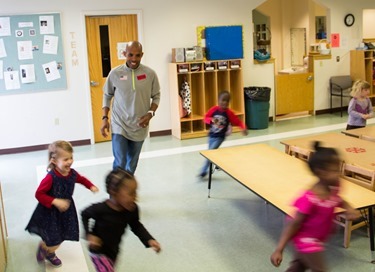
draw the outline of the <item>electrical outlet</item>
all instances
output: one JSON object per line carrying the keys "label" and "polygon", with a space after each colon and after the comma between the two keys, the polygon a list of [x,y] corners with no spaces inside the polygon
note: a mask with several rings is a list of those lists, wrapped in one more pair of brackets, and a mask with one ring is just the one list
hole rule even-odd
{"label": "electrical outlet", "polygon": [[340,56],[336,56],[336,61],[339,62],[340,62]]}
{"label": "electrical outlet", "polygon": [[323,67],[323,61],[320,61],[320,67]]}
{"label": "electrical outlet", "polygon": [[54,124],[57,125],[59,125],[59,118],[55,118],[54,120]]}

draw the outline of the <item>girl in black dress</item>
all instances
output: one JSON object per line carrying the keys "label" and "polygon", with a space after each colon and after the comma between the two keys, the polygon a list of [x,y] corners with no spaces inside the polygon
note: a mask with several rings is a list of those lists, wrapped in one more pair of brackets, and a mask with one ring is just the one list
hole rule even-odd
{"label": "girl in black dress", "polygon": [[74,191],[75,183],[80,183],[93,192],[97,192],[98,188],[87,179],[71,168],[73,161],[73,149],[71,143],[64,141],[56,141],[50,145],[48,150],[49,156],[48,174],[41,182],[36,192],[35,196],[39,202],[26,228],[30,233],[39,235],[42,239],[37,251],[36,257],[38,262],[43,262],[46,258],[54,267],[59,267],[62,263],[55,253],[57,249],[64,240],[79,241],[79,230],[77,213],[72,196]]}

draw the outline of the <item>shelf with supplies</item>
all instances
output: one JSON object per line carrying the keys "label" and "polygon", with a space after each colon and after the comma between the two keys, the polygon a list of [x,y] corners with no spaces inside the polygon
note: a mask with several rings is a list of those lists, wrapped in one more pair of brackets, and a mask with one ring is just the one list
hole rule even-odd
{"label": "shelf with supplies", "polygon": [[[204,123],[204,115],[210,108],[218,103],[218,95],[222,90],[227,90],[231,93],[230,107],[241,120],[245,122],[244,96],[243,83],[242,64],[240,59],[231,60],[199,61],[180,63],[169,63],[169,78],[172,124],[172,135],[180,139],[187,139],[207,136],[210,127]],[[237,128],[233,128],[234,133],[240,130]],[[186,92],[182,92],[184,87]]]}

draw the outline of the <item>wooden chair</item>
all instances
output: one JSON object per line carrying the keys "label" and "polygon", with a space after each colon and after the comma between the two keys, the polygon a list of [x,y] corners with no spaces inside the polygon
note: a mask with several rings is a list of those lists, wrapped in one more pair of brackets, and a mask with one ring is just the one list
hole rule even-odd
{"label": "wooden chair", "polygon": [[[371,170],[360,167],[356,165],[348,164],[344,162],[342,166],[342,177],[350,181],[370,190],[375,191],[375,171]],[[365,220],[361,220],[355,221],[347,220],[344,213],[341,213],[336,216],[335,222],[340,225],[344,227],[344,247],[348,248],[350,244],[351,232],[354,230],[364,226],[368,227]],[[367,216],[367,209],[363,209],[365,210],[360,210],[362,215]]]}
{"label": "wooden chair", "polygon": [[303,148],[295,146],[289,146],[287,153],[287,154],[295,157],[304,161],[308,161],[310,157],[312,152]]}
{"label": "wooden chair", "polygon": [[342,177],[350,181],[368,189],[372,191],[375,191],[375,171],[373,170],[367,169],[356,165],[344,163],[342,169]]}
{"label": "wooden chair", "polygon": [[[343,227],[344,227],[344,240],[343,244],[344,248],[348,248],[350,244],[351,234],[352,231],[362,227],[367,226],[367,230],[369,230],[367,223],[367,219],[362,218],[355,221],[349,220],[347,220],[345,213],[339,213],[336,217],[334,221],[339,225]],[[367,209],[363,209],[365,210],[360,210],[361,214],[366,217],[368,213],[367,214]]]}
{"label": "wooden chair", "polygon": [[350,97],[350,91],[353,83],[351,77],[348,75],[345,75],[341,76],[335,76],[331,77],[329,82],[330,88],[330,110],[332,114],[332,101],[334,96],[336,96],[340,97],[340,110],[341,116],[342,118],[343,98],[346,97]]}
{"label": "wooden chair", "polygon": [[371,136],[362,135],[358,138],[365,140],[375,142],[375,138]]}

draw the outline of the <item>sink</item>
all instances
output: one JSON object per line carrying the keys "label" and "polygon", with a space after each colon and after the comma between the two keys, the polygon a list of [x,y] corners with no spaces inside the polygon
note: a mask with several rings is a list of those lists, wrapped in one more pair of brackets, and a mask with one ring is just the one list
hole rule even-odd
{"label": "sink", "polygon": [[308,70],[304,67],[288,67],[290,68],[283,69],[278,72],[280,74],[291,74],[306,73],[307,71]]}

